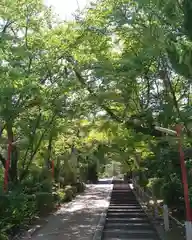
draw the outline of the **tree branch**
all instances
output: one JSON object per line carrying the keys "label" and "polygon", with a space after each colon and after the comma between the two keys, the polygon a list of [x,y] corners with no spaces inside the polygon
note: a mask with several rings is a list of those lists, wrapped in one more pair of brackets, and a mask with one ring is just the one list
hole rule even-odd
{"label": "tree branch", "polygon": [[[161,137],[163,134],[160,132],[156,130],[154,125],[151,125],[149,128],[135,125],[134,120],[131,119],[125,122],[120,117],[113,113],[113,111],[105,105],[101,103],[99,103],[100,107],[101,107],[109,114],[112,119],[120,123],[125,123],[125,126],[128,128],[132,127],[134,128],[136,132],[140,132],[147,135],[151,135],[157,137]],[[98,97],[91,88],[87,85],[85,80],[77,70],[73,68],[74,71],[76,76],[79,81],[89,92],[92,96],[94,96],[98,103]]]}
{"label": "tree branch", "polygon": [[73,68],[74,71],[76,76],[79,81],[89,92],[92,96],[96,99],[100,106],[101,107],[109,114],[111,118],[120,123],[123,123],[123,120],[115,114],[114,114],[112,110],[104,104],[103,103],[99,103],[98,98],[98,97],[91,88],[87,85],[85,80],[77,70]]}
{"label": "tree branch", "polygon": [[49,128],[52,124],[56,116],[56,114],[54,114],[49,122],[47,127],[45,127],[45,129],[41,135],[41,137],[40,137],[38,142],[34,150],[31,151],[31,156],[30,154],[29,160],[25,169],[22,173],[20,179],[21,182],[27,174],[31,163],[32,163],[32,161],[36,154],[39,148],[44,137],[46,133],[49,129]]}

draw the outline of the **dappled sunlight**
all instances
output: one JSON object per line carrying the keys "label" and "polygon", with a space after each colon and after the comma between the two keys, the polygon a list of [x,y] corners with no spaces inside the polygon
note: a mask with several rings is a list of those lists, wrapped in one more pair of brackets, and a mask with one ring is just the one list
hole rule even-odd
{"label": "dappled sunlight", "polygon": [[[93,185],[89,187],[89,193],[83,196],[81,196],[78,202],[75,202],[68,208],[67,209],[65,205],[58,210],[55,214],[56,215],[62,214],[66,212],[69,212],[71,213],[82,210],[81,211],[81,212],[85,211],[94,212],[96,208],[97,209],[103,209],[107,207],[109,203],[104,197],[106,196],[106,191],[112,190],[112,186],[114,185]],[[96,191],[97,187],[99,189]],[[91,205],[90,203],[91,201]]]}
{"label": "dappled sunlight", "polygon": [[71,208],[65,209],[67,208],[62,208],[59,210],[58,211],[56,214],[56,215],[61,214],[67,212],[72,212],[80,210],[84,208],[86,206],[82,203],[79,203],[75,204],[74,202],[73,206],[69,207]]}
{"label": "dappled sunlight", "polygon": [[95,231],[101,215],[104,210],[108,208],[109,204],[109,200],[107,200],[108,196],[112,189],[113,185],[105,184],[107,185],[101,184],[103,185],[97,184],[99,185],[89,185],[86,190],[86,193],[81,195],[77,197],[75,201],[70,204],[65,204],[53,215],[48,219],[48,222],[44,228],[39,231],[32,239],[35,240],[66,240],[75,239],[79,240],[88,239],[94,235]]}
{"label": "dappled sunlight", "polygon": [[134,189],[134,188],[133,184],[129,184],[130,188],[133,189]]}

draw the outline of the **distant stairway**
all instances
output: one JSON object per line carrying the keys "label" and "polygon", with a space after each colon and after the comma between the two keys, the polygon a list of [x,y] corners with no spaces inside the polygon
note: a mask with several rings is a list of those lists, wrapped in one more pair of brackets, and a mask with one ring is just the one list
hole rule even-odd
{"label": "distant stairway", "polygon": [[122,184],[118,183],[114,183],[113,192],[112,190],[111,200],[107,215],[105,226],[103,231],[102,240],[122,240],[126,239],[137,240],[157,240],[159,239],[155,230],[151,224],[150,224],[149,220],[139,204],[134,194],[127,184]]}

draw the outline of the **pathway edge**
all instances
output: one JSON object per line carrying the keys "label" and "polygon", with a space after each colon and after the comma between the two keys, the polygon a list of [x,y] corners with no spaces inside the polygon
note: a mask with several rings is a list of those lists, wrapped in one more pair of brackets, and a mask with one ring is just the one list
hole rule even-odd
{"label": "pathway edge", "polygon": [[111,183],[112,187],[109,192],[107,197],[108,205],[106,208],[107,209],[102,210],[104,211],[102,212],[97,225],[96,228],[96,230],[93,236],[92,240],[101,240],[103,231],[105,225],[107,213],[110,203],[111,196],[113,188],[113,184],[112,183],[114,178],[112,178]]}

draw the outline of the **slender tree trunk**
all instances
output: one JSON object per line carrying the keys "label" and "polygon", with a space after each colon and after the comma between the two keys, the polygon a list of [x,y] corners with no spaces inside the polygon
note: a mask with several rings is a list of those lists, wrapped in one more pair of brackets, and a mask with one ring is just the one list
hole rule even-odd
{"label": "slender tree trunk", "polygon": [[22,164],[23,170],[25,169],[25,164],[26,162],[30,151],[33,146],[35,138],[36,131],[40,124],[42,114],[41,116],[41,112],[39,112],[39,114],[36,120],[36,122],[34,128],[33,128],[29,144],[24,156]]}
{"label": "slender tree trunk", "polygon": [[51,131],[49,136],[49,140],[48,144],[46,157],[45,162],[45,164],[49,170],[51,163],[50,165],[51,161],[50,163],[51,159],[52,148],[53,136],[52,131]]}
{"label": "slender tree trunk", "polygon": [[22,173],[20,178],[21,182],[26,176],[28,174],[29,168],[32,162],[40,147],[43,139],[46,133],[51,126],[56,116],[56,114],[54,114],[51,119],[47,126],[46,125],[45,129],[41,135],[37,144],[35,147],[35,149],[31,149],[31,151],[28,162],[27,161],[26,167]]}
{"label": "slender tree trunk", "polygon": [[[15,183],[17,182],[18,178],[18,166],[17,168],[18,160],[18,153],[17,148],[14,144],[12,147],[12,148],[10,164],[10,168],[9,172],[10,180]],[[14,141],[13,127],[13,123],[10,121],[8,121],[6,125],[6,127],[8,138],[9,141],[12,142]]]}

